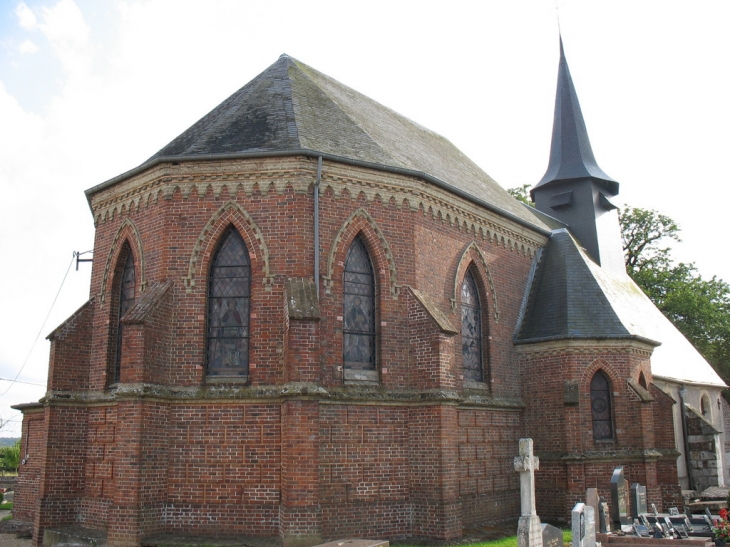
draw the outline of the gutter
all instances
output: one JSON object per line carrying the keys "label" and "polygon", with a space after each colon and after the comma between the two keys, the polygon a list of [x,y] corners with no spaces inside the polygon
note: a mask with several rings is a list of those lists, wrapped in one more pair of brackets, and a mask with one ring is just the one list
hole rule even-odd
{"label": "gutter", "polygon": [[314,224],[313,228],[314,232],[314,279],[316,290],[318,300],[319,298],[320,275],[319,236],[319,190],[322,174],[322,156],[320,155],[317,161],[317,176],[314,188]]}
{"label": "gutter", "polygon": [[369,162],[307,149],[292,149],[294,150],[259,152],[247,152],[224,154],[203,154],[195,156],[166,156],[154,157],[141,165],[91,188],[84,192],[91,209],[91,196],[116,184],[162,163],[178,163],[192,161],[209,161],[294,156],[301,155],[351,165],[420,178],[486,209],[496,213],[545,236],[550,236],[551,230],[540,227],[468,193],[461,189],[424,172],[405,168],[401,168],[373,162]]}

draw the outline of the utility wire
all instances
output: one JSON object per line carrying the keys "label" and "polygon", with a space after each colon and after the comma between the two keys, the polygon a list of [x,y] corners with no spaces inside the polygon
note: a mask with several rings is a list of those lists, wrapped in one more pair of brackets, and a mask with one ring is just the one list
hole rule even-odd
{"label": "utility wire", "polygon": [[68,274],[76,258],[74,254],[54,299],[48,312],[27,355],[20,369],[8,387],[0,396],[4,396],[13,386],[18,381],[17,379],[26,365],[39,338],[53,309],[53,308],[62,289]]}
{"label": "utility wire", "polygon": [[22,384],[33,385],[37,386],[46,387],[46,384],[42,384],[17,380],[12,380],[5,378],[0,378],[0,381],[8,381]]}

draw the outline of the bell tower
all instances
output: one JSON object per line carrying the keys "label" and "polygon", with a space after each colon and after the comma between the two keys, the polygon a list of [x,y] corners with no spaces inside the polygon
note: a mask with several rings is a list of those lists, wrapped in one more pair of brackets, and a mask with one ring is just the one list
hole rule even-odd
{"label": "bell tower", "polygon": [[603,268],[618,273],[625,273],[625,269],[617,207],[612,201],[619,191],[619,184],[604,172],[597,164],[591,147],[582,113],[566,59],[561,37],[560,42],[560,57],[550,158],[547,170],[540,182],[530,192],[538,210],[555,218],[568,225],[570,230],[594,261]]}

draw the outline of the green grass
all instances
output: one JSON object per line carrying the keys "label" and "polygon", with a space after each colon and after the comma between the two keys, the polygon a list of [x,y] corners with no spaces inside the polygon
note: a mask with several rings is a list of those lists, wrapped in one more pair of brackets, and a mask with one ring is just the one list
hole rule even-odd
{"label": "green grass", "polygon": [[[517,547],[517,535],[511,536],[486,542],[479,542],[467,544],[461,544],[457,547]],[[570,545],[572,541],[572,534],[570,530],[563,530],[563,540],[564,544]],[[406,544],[396,543],[397,547],[416,547]]]}
{"label": "green grass", "polygon": [[13,503],[11,502],[7,503],[1,503],[0,506],[0,510],[12,510],[13,506]]}

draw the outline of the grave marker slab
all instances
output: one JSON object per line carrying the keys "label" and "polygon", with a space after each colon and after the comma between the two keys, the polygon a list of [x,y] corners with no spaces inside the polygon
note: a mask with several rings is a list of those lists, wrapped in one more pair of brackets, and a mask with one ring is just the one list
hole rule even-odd
{"label": "grave marker slab", "polygon": [[563,535],[562,530],[552,525],[543,523],[541,524],[542,532],[543,547],[563,547]]}
{"label": "grave marker slab", "polygon": [[647,513],[646,487],[641,485],[638,483],[633,483],[631,486],[631,513],[632,519],[638,519],[639,515]]}
{"label": "grave marker slab", "polygon": [[572,547],[596,547],[595,522],[595,516],[592,507],[582,503],[577,503],[574,507],[571,513],[572,521]]}
{"label": "grave marker slab", "polygon": [[599,499],[599,510],[598,514],[599,524],[599,529],[601,533],[610,533],[612,530],[611,522],[611,518],[609,512],[609,508],[605,498],[601,497]]}
{"label": "grave marker slab", "polygon": [[599,503],[600,499],[597,488],[587,488],[586,491],[586,505],[593,507],[594,511],[594,515],[599,515]]}
{"label": "grave marker slab", "polygon": [[620,530],[622,525],[630,525],[631,521],[629,518],[629,502],[628,481],[624,478],[623,471],[623,465],[614,469],[610,484],[612,501],[611,508],[612,519],[616,529]]}

